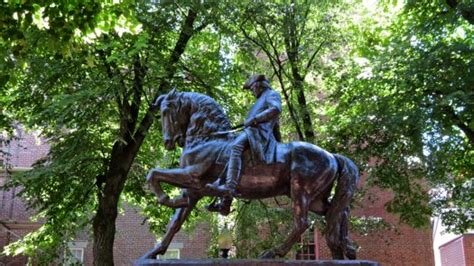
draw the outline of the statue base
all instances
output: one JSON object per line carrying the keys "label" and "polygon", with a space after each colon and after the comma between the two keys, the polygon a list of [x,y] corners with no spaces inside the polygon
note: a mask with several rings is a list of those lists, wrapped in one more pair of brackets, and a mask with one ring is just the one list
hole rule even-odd
{"label": "statue base", "polygon": [[363,260],[293,260],[271,259],[178,259],[165,259],[161,260],[147,259],[139,259],[134,262],[134,266],[166,266],[189,265],[215,265],[238,266],[304,266],[377,266],[381,266],[378,262]]}

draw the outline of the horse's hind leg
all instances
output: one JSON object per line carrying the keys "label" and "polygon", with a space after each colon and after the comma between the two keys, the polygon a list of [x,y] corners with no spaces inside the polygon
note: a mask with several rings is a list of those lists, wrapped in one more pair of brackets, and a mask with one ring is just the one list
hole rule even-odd
{"label": "horse's hind leg", "polygon": [[199,198],[195,199],[190,198],[189,207],[180,208],[176,210],[172,218],[167,227],[167,230],[161,242],[157,246],[146,253],[141,259],[153,259],[159,254],[164,254],[166,251],[175,234],[179,231],[182,225],[189,215],[195,206]]}
{"label": "horse's hind leg", "polygon": [[349,259],[356,259],[356,250],[348,235],[348,231],[350,206],[350,202],[355,192],[359,178],[357,167],[347,158],[339,155],[335,155],[340,169],[340,175],[337,182],[335,194],[332,200],[326,215],[326,241],[332,253],[333,259],[344,259],[344,255]]}
{"label": "horse's hind leg", "polygon": [[341,229],[342,242],[345,256],[349,259],[354,260],[356,259],[356,249],[353,244],[351,239],[350,239],[348,235],[349,219],[350,208],[346,207],[343,213],[341,224]]}
{"label": "horse's hind leg", "polygon": [[352,199],[352,192],[348,192],[336,191],[335,201],[334,198],[331,205],[326,215],[326,241],[331,252],[333,259],[344,259],[344,254],[349,259],[356,259],[356,251],[348,235],[349,217],[350,208],[349,207],[350,200]]}
{"label": "horse's hind leg", "polygon": [[309,226],[308,217],[309,203],[310,199],[303,190],[301,186],[296,182],[292,182],[291,196],[293,203],[292,210],[293,208],[293,228],[288,237],[281,246],[277,248],[274,252],[270,251],[266,251],[260,256],[263,258],[267,258],[276,256],[283,257],[289,252],[292,247],[300,238],[302,233],[306,231]]}
{"label": "horse's hind leg", "polygon": [[341,246],[341,233],[342,212],[335,212],[331,208],[326,215],[326,226],[325,235],[326,241],[331,253],[333,259],[344,259],[344,255],[343,250]]}

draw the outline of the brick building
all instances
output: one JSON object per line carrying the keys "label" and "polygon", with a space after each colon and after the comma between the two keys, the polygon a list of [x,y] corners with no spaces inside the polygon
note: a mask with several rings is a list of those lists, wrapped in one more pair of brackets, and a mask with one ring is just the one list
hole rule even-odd
{"label": "brick building", "polygon": [[[15,133],[18,138],[11,141],[8,145],[4,143],[0,143],[0,150],[11,155],[9,156],[0,155],[0,186],[4,185],[12,172],[28,170],[35,161],[45,156],[49,150],[49,146],[40,138],[34,134],[25,134],[19,127]],[[35,213],[31,210],[27,210],[22,201],[15,196],[18,192],[19,188],[14,188],[7,191],[0,190],[0,251],[6,245],[19,239],[28,233],[39,228],[42,224],[38,222],[32,222],[29,218]],[[25,265],[27,260],[23,257],[9,258],[0,255],[0,265]],[[12,168],[7,171],[5,168],[7,165]]]}
{"label": "brick building", "polygon": [[[117,265],[129,265],[155,245],[157,241],[153,235],[149,232],[147,224],[136,207],[125,205],[124,213],[119,215],[116,222],[117,227],[114,249],[114,260]],[[30,170],[33,163],[47,154],[49,147],[45,140],[34,134],[25,134],[21,128],[17,128],[15,133],[18,138],[0,147],[2,151],[9,152],[9,156],[0,156],[0,186],[6,183],[13,172]],[[30,217],[34,214],[34,210],[27,210],[21,198],[16,196],[20,188],[16,188],[6,191],[0,190],[0,250],[3,251],[5,246],[19,239],[28,233],[37,229],[41,226],[41,222],[31,222]],[[179,233],[170,245],[169,251],[165,256],[177,258],[201,258],[206,256],[210,241],[210,237],[206,233],[206,225],[200,225],[194,234],[190,235]],[[81,232],[75,241],[69,243],[69,249],[75,257],[86,265],[92,265],[93,260],[92,253],[92,241],[90,232]],[[28,260],[25,256],[9,257],[0,255],[0,265],[25,265]]]}
{"label": "brick building", "polygon": [[[369,194],[376,195],[376,199],[371,201],[365,200],[364,208],[356,209],[351,214],[361,216],[380,216],[395,227],[363,235],[350,234],[360,247],[358,255],[359,259],[366,259],[378,261],[384,265],[433,265],[433,254],[431,229],[421,230],[398,224],[398,218],[385,212],[384,205],[393,196],[388,192],[372,189]],[[131,206],[124,206],[125,212],[118,217],[116,239],[114,251],[116,265],[128,265],[143,254],[155,244],[156,240],[148,230],[147,224],[139,214],[137,209]],[[27,211],[20,198],[14,196],[18,192],[14,189],[9,191],[0,191],[0,247],[17,240],[22,236],[31,231],[38,228],[42,224],[29,221],[32,211]],[[11,154],[8,163],[14,167],[10,171],[20,171],[28,169],[38,159],[46,155],[49,148],[45,141],[33,134],[25,134],[20,130],[16,130],[20,140],[11,142],[5,149]],[[191,237],[181,232],[176,236],[165,257],[186,258],[205,258],[211,241],[206,226],[202,224]],[[330,259],[330,254],[319,231],[315,230],[306,234],[307,240],[303,250],[293,255],[300,259]],[[92,265],[92,240],[89,233],[83,233],[74,241],[70,243],[69,247],[73,254],[87,265]],[[24,265],[27,260],[23,257],[0,257],[0,264],[17,265]],[[4,184],[9,177],[5,170],[0,177],[0,184]]]}
{"label": "brick building", "polygon": [[443,226],[442,221],[439,216],[432,219],[433,233],[433,245],[435,257],[435,266],[449,266],[454,265],[467,266],[474,265],[474,230],[470,230],[462,235],[447,232],[445,226]]}
{"label": "brick building", "polygon": [[439,247],[440,252],[441,264],[443,266],[457,265],[461,266],[465,266],[474,265],[474,233],[467,234],[461,235],[454,239],[444,244]]}
{"label": "brick building", "polygon": [[[377,217],[382,217],[390,226],[385,229],[380,229],[370,232],[365,235],[361,235],[354,233],[349,234],[359,247],[358,259],[364,259],[378,261],[381,265],[428,266],[434,265],[433,244],[431,233],[431,228],[421,229],[415,229],[403,224],[399,224],[399,219],[394,215],[387,213],[384,206],[393,196],[391,192],[383,191],[374,188],[368,192],[377,198],[371,200],[365,199],[362,208],[356,208],[350,213],[354,216]],[[323,237],[319,236],[320,241],[319,250],[320,258],[326,259],[330,259],[330,253],[326,246]]]}

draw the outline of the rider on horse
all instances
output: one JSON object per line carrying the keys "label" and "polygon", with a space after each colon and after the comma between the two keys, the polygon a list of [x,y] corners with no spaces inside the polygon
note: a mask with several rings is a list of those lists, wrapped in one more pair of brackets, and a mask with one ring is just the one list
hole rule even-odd
{"label": "rider on horse", "polygon": [[281,140],[279,129],[279,117],[282,109],[281,104],[281,99],[278,93],[271,88],[268,79],[263,75],[254,75],[247,80],[242,89],[249,89],[257,99],[255,103],[250,110],[244,123],[244,131],[238,135],[231,145],[231,150],[226,179],[226,183],[221,185],[219,179],[215,182],[206,186],[225,195],[221,203],[217,205],[211,205],[207,208],[212,211],[218,211],[224,214],[228,214],[232,200],[232,196],[236,196],[236,189],[239,184],[242,170],[242,155],[245,150],[250,149],[251,158],[256,162],[270,164],[276,161],[277,142]]}

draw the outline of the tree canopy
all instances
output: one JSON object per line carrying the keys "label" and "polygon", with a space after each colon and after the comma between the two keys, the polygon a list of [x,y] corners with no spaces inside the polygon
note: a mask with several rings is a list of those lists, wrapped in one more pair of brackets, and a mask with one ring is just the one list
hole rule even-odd
{"label": "tree canopy", "polygon": [[352,59],[343,61],[332,76],[334,86],[330,87],[332,100],[338,104],[328,110],[328,116],[332,118],[326,127],[328,135],[335,135],[334,139],[328,138],[330,146],[344,148],[366,162],[375,158],[375,165],[367,166],[371,179],[376,185],[393,190],[396,196],[386,209],[399,214],[403,220],[415,226],[424,224],[430,215],[443,214],[444,221],[452,230],[460,232],[473,227],[472,209],[473,200],[472,196],[473,156],[473,107],[474,102],[473,77],[473,25],[444,1],[411,1],[390,17],[367,16],[364,26],[356,28],[357,34],[352,45]]}
{"label": "tree canopy", "polygon": [[[282,118],[282,130],[285,141],[298,139],[314,143],[330,151],[349,155],[367,174],[369,183],[394,192],[394,198],[387,206],[387,210],[400,215],[401,220],[415,226],[426,226],[430,216],[441,214],[451,231],[462,232],[473,227],[474,123],[474,51],[473,24],[474,2],[470,1],[367,1],[296,1],[223,3],[216,1],[118,1],[106,2],[74,1],[65,3],[22,1],[2,2],[0,10],[0,53],[2,57],[0,80],[0,125],[8,130],[13,120],[38,131],[51,142],[51,153],[34,170],[14,178],[10,186],[23,186],[21,194],[45,221],[44,227],[6,249],[9,254],[42,252],[43,260],[53,259],[57,247],[73,237],[76,232],[92,223],[95,242],[94,251],[96,264],[112,264],[112,249],[117,211],[121,199],[141,206],[156,234],[165,229],[171,210],[156,205],[153,196],[143,188],[145,172],[158,164],[162,167],[176,166],[179,152],[165,152],[153,103],[158,96],[174,87],[183,91],[198,91],[214,97],[224,108],[235,125],[242,121],[252,97],[240,89],[247,75],[259,72],[271,77],[273,87],[282,94],[285,109]],[[248,208],[237,207],[245,216]]]}

